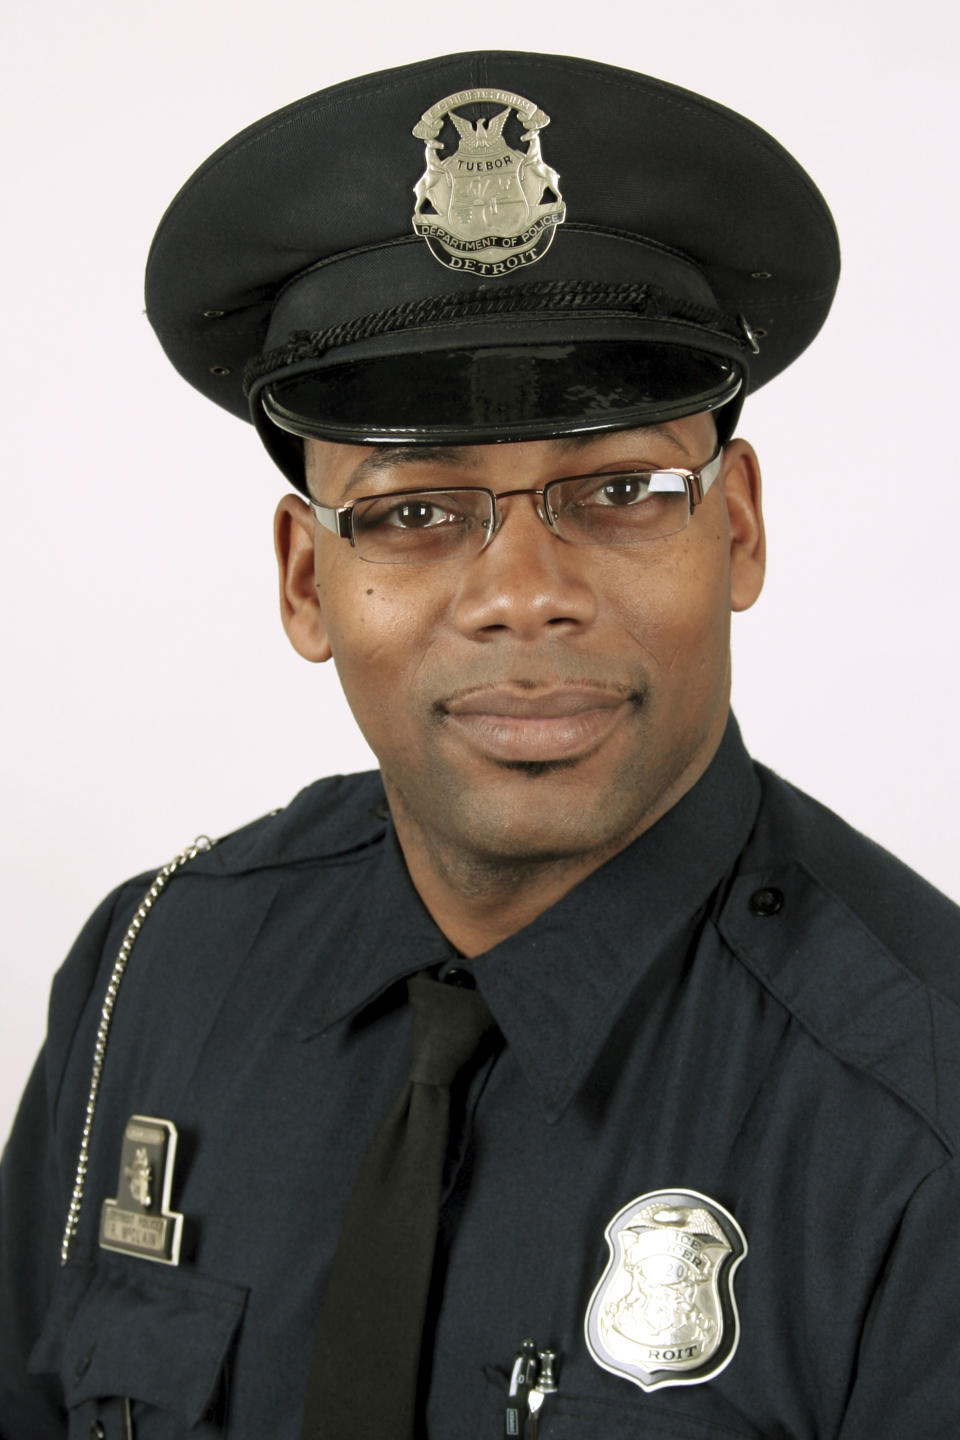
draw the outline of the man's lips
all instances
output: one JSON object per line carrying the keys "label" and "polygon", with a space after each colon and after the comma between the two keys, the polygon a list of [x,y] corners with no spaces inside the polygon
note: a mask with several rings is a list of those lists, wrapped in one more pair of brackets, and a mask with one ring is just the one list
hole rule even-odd
{"label": "man's lips", "polygon": [[482,687],[450,697],[435,708],[457,731],[493,759],[516,763],[573,760],[594,749],[639,700],[639,695],[625,687],[577,686],[528,690],[505,686]]}

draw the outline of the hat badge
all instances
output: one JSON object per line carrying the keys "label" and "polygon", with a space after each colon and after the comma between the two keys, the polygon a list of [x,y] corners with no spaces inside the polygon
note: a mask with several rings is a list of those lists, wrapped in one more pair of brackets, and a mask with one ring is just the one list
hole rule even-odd
{"label": "hat badge", "polygon": [[588,1305],[585,1321],[586,1343],[595,1363],[650,1392],[659,1387],[702,1383],[720,1373],[731,1362],[739,1340],[739,1321],[732,1285],[735,1270],[747,1252],[746,1237],[734,1217],[715,1201],[693,1190],[664,1190],[645,1193],[622,1208],[605,1229],[611,1257]]}
{"label": "hat badge", "polygon": [[[449,268],[485,276],[506,275],[543,257],[566,213],[557,173],[543,157],[540,136],[551,120],[537,105],[511,92],[493,88],[465,89],[439,101],[424,113],[411,133],[425,143],[425,169],[414,188],[413,226],[438,261]],[[496,113],[469,120],[457,111],[478,102],[503,107]],[[460,139],[455,152],[445,155],[441,135],[447,118]],[[521,150],[510,144],[504,132],[508,125],[519,126]]]}

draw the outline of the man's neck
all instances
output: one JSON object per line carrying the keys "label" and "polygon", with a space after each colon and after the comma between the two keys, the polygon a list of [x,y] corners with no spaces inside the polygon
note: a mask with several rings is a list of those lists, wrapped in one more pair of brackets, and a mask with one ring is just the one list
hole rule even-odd
{"label": "man's neck", "polygon": [[404,837],[402,824],[397,825],[398,837],[413,884],[438,926],[462,956],[472,957],[481,954],[525,927],[577,885],[603,861],[593,858],[589,864],[564,858],[548,861],[485,864],[481,858],[463,855],[432,854],[417,832]]}
{"label": "man's neck", "polygon": [[489,856],[441,843],[418,825],[394,788],[386,785],[397,837],[413,884],[436,924],[463,957],[478,956],[524,928],[652,826],[696,783],[706,766],[704,762],[692,773],[687,771],[670,790],[659,797],[658,802],[630,831],[613,839],[606,847],[573,856],[529,859]]}

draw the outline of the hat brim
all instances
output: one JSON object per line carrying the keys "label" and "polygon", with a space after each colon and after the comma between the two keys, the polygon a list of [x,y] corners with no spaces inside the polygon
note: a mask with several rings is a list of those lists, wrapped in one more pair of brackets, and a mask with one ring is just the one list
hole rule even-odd
{"label": "hat brim", "polygon": [[635,346],[603,341],[535,346],[495,346],[419,354],[414,365],[406,355],[382,356],[285,377],[264,386],[259,396],[264,417],[292,435],[350,444],[486,443],[638,427],[723,407],[741,390],[742,375],[735,363],[718,356],[668,345]]}

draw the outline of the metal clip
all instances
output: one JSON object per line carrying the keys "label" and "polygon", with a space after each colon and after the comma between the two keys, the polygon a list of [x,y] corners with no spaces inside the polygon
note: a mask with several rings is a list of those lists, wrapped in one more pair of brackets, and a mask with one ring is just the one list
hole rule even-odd
{"label": "metal clip", "polygon": [[526,1440],[538,1440],[539,1432],[539,1413],[547,1394],[556,1393],[557,1387],[553,1368],[555,1356],[552,1351],[547,1350],[539,1353],[539,1366],[536,1384],[528,1392],[528,1406],[529,1414],[526,1433]]}
{"label": "metal clip", "polygon": [[744,315],[738,314],[737,319],[749,348],[753,354],[760,354],[760,348],[756,334]]}
{"label": "metal clip", "polygon": [[505,1422],[505,1436],[510,1437],[522,1437],[525,1424],[525,1417],[528,1411],[528,1396],[530,1389],[536,1382],[539,1367],[536,1347],[532,1338],[527,1338],[522,1341],[520,1351],[516,1357],[512,1368]]}
{"label": "metal clip", "polygon": [[558,1388],[555,1376],[554,1367],[556,1359],[555,1351],[546,1350],[539,1353],[539,1371],[536,1384],[536,1388],[545,1394],[550,1393],[556,1393]]}
{"label": "metal clip", "polygon": [[533,1340],[528,1338],[523,1341],[512,1368],[506,1416],[505,1433],[507,1437],[517,1437],[521,1440],[537,1440],[539,1432],[539,1413],[547,1394],[556,1393],[557,1387],[554,1370],[556,1356],[551,1350],[538,1351]]}

